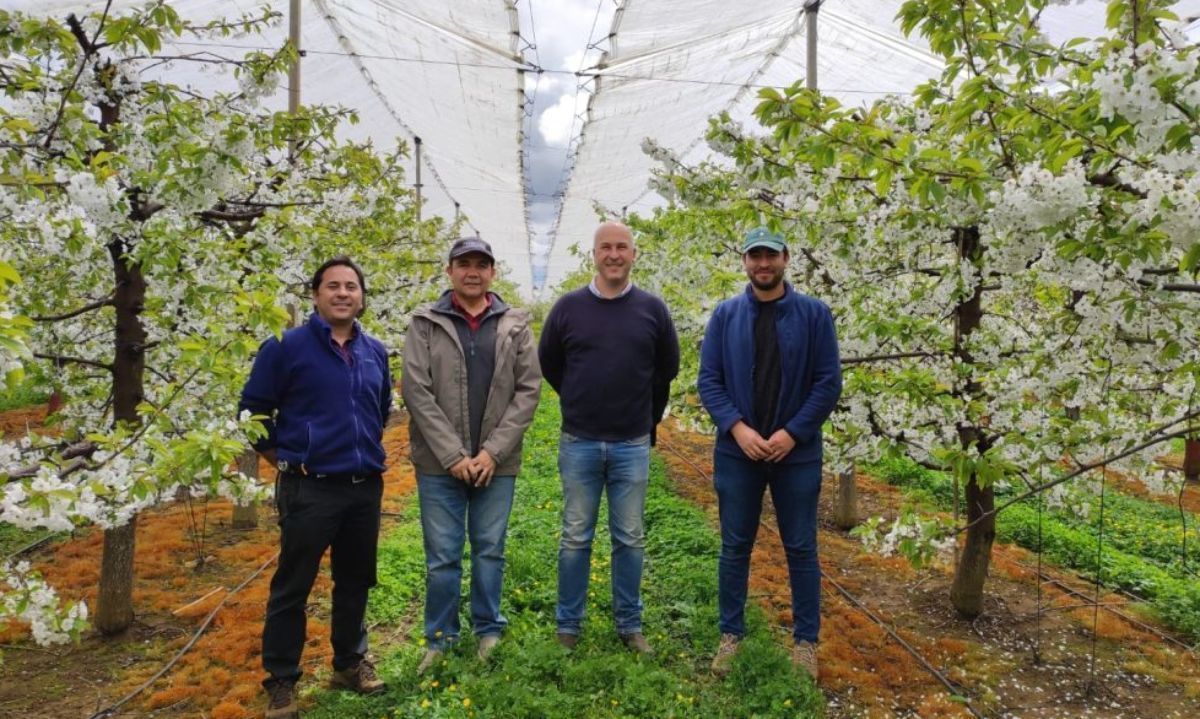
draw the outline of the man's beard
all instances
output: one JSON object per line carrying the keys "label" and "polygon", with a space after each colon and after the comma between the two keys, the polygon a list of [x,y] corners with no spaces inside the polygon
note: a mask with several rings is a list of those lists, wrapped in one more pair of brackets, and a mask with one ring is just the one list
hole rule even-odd
{"label": "man's beard", "polygon": [[783,281],[784,277],[782,272],[772,275],[770,280],[763,282],[757,279],[756,275],[751,274],[749,278],[752,285],[757,289],[761,291],[771,291],[776,289]]}

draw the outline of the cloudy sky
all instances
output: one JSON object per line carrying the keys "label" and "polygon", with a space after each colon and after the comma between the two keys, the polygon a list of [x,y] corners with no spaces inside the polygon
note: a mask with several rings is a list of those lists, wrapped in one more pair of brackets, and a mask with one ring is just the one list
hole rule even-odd
{"label": "cloudy sky", "polygon": [[[532,112],[526,128],[526,146],[531,195],[528,199],[535,256],[544,256],[549,247],[549,234],[558,210],[558,195],[562,190],[567,167],[567,153],[572,137],[578,135],[582,120],[587,101],[587,91],[578,91],[578,78],[571,74],[595,65],[601,54],[597,51],[587,51],[590,35],[593,41],[607,35],[616,3],[612,0],[522,0],[518,5],[522,35],[531,41],[536,37],[536,50],[525,54],[548,71],[539,75],[531,73],[526,75],[526,92],[532,99]],[[535,260],[535,284],[539,283],[538,264]]]}

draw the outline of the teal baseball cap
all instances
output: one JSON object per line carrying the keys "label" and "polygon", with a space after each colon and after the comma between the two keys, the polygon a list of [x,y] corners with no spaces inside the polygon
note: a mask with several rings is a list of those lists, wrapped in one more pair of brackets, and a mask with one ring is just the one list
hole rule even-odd
{"label": "teal baseball cap", "polygon": [[757,247],[762,247],[781,252],[787,252],[787,245],[782,234],[772,232],[765,227],[758,227],[749,231],[746,236],[741,248],[742,255]]}

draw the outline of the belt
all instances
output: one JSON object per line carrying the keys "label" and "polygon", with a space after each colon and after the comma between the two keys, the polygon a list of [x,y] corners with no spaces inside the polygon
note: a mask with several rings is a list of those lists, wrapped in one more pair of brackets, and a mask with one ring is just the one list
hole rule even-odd
{"label": "belt", "polygon": [[381,480],[381,473],[302,473],[289,469],[280,468],[279,476],[288,478],[312,480],[334,483],[359,484],[368,480]]}

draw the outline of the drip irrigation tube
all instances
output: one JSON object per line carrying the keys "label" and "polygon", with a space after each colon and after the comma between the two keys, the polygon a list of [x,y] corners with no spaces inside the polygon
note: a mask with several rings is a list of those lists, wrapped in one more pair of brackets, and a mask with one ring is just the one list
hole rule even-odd
{"label": "drip irrigation tube", "polygon": [[[944,686],[953,696],[962,701],[966,709],[979,719],[983,719],[983,715],[974,707],[962,688],[954,683],[935,667],[914,647],[903,639],[888,625],[822,569],[821,576],[853,607],[861,612],[882,629],[916,659],[921,666]],[[657,446],[668,450],[690,466],[707,481],[711,483],[712,479],[705,471],[689,458],[669,443],[665,443],[660,439]],[[778,536],[778,529],[764,520],[760,520],[760,525]]]}
{"label": "drip irrigation tube", "polygon": [[171,669],[196,643],[212,622],[219,611],[231,597],[244,588],[278,559],[280,553],[276,552],[236,587],[225,595],[207,616],[188,642],[156,673],[141,685],[110,706],[91,715],[88,719],[104,719],[113,715],[118,709],[148,688]]}

